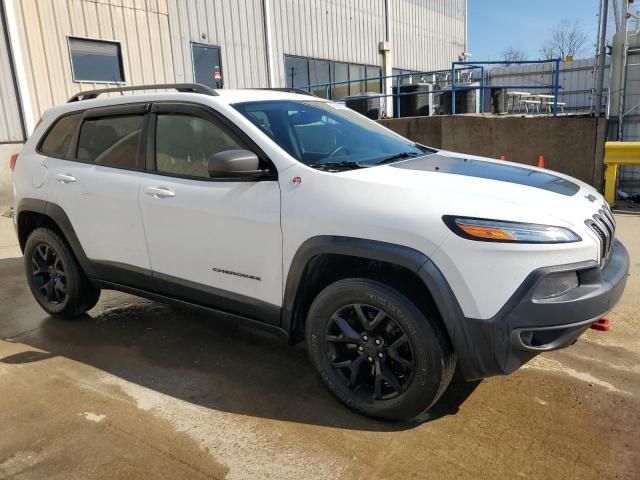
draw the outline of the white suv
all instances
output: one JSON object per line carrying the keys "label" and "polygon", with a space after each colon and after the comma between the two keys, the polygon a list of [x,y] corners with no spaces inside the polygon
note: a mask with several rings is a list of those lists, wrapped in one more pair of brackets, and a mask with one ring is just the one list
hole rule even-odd
{"label": "white suv", "polygon": [[285,332],[292,343],[305,339],[311,359],[327,387],[348,406],[367,415],[388,419],[413,418],[430,408],[446,388],[457,365],[467,380],[512,372],[540,352],[565,347],[614,306],[623,291],[630,261],[624,246],[614,238],[615,221],[603,197],[590,186],[556,172],[432,149],[412,142],[337,103],[289,91],[260,90],[214,91],[198,84],[143,86],[147,89],[173,88],[178,92],[105,97],[99,94],[136,87],[87,92],[74,96],[67,104],[47,111],[21,153],[14,170],[15,223],[24,257],[27,279],[36,300],[51,316],[78,316],[96,305],[101,289],[115,289],[158,300],[192,304],[265,323]]}

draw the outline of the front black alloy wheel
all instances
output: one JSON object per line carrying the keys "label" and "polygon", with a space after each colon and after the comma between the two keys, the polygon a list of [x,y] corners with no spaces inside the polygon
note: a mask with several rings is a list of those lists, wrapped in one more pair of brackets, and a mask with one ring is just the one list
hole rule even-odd
{"label": "front black alloy wheel", "polygon": [[328,389],[349,407],[363,414],[381,419],[404,420],[418,417],[435,403],[449,385],[456,363],[455,356],[434,312],[427,312],[392,287],[371,279],[354,278],[336,281],[319,293],[310,307],[305,326],[305,335],[310,358]]}
{"label": "front black alloy wheel", "polygon": [[56,232],[48,228],[43,227],[33,230],[27,239],[24,250],[25,272],[29,286],[36,300],[43,309],[51,315],[66,318],[78,316],[95,306],[99,298],[100,290],[91,283],[82,270],[66,241]]}
{"label": "front black alloy wheel", "polygon": [[362,397],[378,400],[384,400],[393,398],[403,393],[411,382],[415,369],[415,361],[413,351],[407,335],[398,322],[381,308],[364,304],[350,304],[343,307],[332,315],[327,328],[326,339],[331,366],[340,373],[346,386]]}

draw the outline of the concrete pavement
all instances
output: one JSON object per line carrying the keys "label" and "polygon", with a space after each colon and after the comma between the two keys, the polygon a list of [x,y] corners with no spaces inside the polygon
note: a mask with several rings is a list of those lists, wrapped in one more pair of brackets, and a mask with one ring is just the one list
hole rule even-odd
{"label": "concrete pavement", "polygon": [[618,216],[618,233],[631,252],[632,269],[625,297],[609,316],[614,329],[607,333],[589,331],[569,349],[540,356],[515,374],[472,383],[457,381],[423,424],[378,423],[348,411],[325,390],[314,374],[303,347],[288,348],[282,338],[231,319],[171,307],[114,292],[104,292],[97,307],[81,320],[63,321],[47,317],[31,297],[23,277],[21,257],[0,260],[0,478],[24,479],[123,478],[305,479],[508,478],[637,478],[640,466],[640,333],[637,327],[640,297],[640,217]]}

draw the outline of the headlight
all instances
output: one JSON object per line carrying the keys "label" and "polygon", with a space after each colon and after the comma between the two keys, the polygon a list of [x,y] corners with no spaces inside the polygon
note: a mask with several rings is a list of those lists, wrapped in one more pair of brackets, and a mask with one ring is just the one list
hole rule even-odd
{"label": "headlight", "polygon": [[457,217],[446,215],[442,219],[452,231],[463,238],[480,241],[535,244],[576,242],[582,240],[577,234],[566,228],[554,226],[486,219],[465,217]]}

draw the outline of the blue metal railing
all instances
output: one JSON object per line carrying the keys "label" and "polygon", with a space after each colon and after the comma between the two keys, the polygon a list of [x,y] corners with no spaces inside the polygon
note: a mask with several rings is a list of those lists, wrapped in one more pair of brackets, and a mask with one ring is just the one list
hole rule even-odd
{"label": "blue metal railing", "polygon": [[[394,115],[400,118],[401,97],[406,96],[430,95],[438,93],[451,92],[451,113],[456,114],[456,92],[475,90],[480,90],[480,113],[484,111],[485,89],[510,89],[549,90],[553,91],[553,99],[552,115],[556,118],[558,110],[558,98],[560,87],[559,83],[560,63],[561,59],[552,59],[550,60],[515,61],[453,61],[450,70],[440,70],[406,73],[393,75],[364,78],[314,84],[298,87],[308,91],[324,89],[326,99],[332,99],[333,87],[341,85],[349,85],[356,83],[365,85],[369,82],[376,81],[384,88],[384,80],[390,79],[395,80],[396,88],[396,93],[373,95],[369,92],[365,95],[356,95],[348,96],[349,100],[394,97],[395,102]],[[486,77],[485,65],[509,65],[532,64],[545,64],[554,63],[553,74],[553,82],[549,84],[528,85],[488,84],[484,81]],[[407,77],[422,77],[435,75],[450,75],[450,88],[400,93],[401,79]],[[457,80],[458,73],[466,70],[479,70],[479,85],[471,85],[467,83],[462,83]]]}

